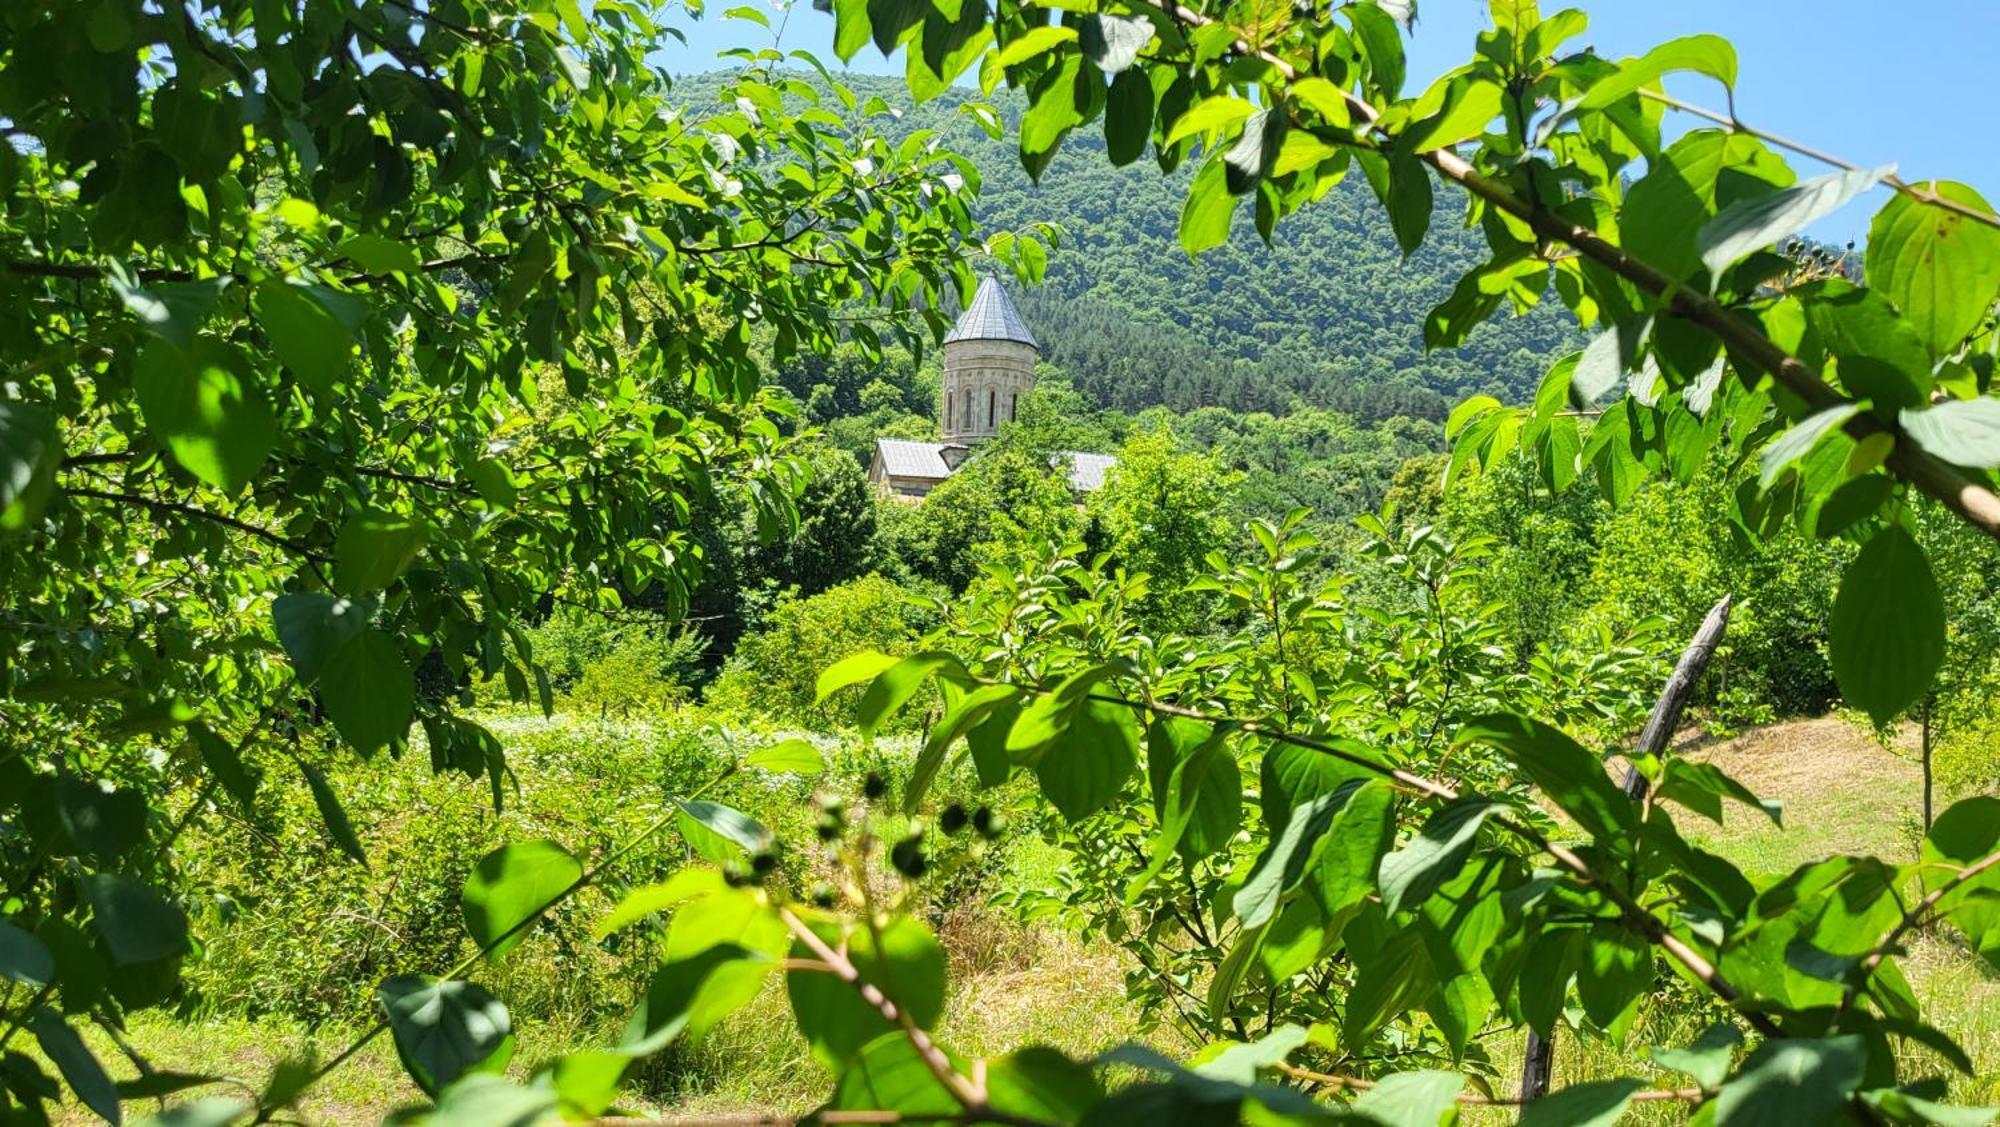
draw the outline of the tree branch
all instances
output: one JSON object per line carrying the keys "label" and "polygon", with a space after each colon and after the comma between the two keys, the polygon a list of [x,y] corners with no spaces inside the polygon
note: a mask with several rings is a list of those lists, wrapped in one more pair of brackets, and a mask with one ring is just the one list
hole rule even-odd
{"label": "tree branch", "polygon": [[[1670,313],[1700,325],[1815,410],[1850,403],[1807,365],[1768,339],[1762,332],[1715,299],[1692,290],[1616,246],[1591,229],[1537,207],[1479,171],[1448,147],[1420,154],[1420,159],[1473,195],[1525,222],[1539,235],[1567,245],[1659,300]],[[1881,432],[1897,440],[1885,463],[1902,478],[1938,500],[1975,527],[2000,540],[2000,495],[1915,446],[1895,425],[1863,412],[1848,420],[1843,429],[1857,441]],[[1379,131],[1380,112],[1368,101],[1343,88],[1340,92],[1358,134]],[[1235,49],[1268,62],[1288,80],[1299,77],[1299,69],[1280,56],[1239,38]],[[1208,26],[1213,20],[1183,5],[1134,0],[1135,6],[1161,11],[1193,26]]]}

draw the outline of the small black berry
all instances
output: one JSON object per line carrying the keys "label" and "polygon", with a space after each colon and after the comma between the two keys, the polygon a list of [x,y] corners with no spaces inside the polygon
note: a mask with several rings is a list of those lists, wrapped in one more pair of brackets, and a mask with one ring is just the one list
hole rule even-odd
{"label": "small black berry", "polygon": [[946,807],[939,816],[939,826],[946,835],[954,835],[960,832],[967,826],[969,819],[968,813],[962,805],[954,803]]}
{"label": "small black berry", "polygon": [[984,838],[991,840],[996,839],[1005,831],[1006,825],[1005,817],[997,813],[987,806],[981,806],[972,814],[972,826]]}
{"label": "small black berry", "polygon": [[913,879],[922,877],[928,871],[928,861],[921,850],[921,834],[914,834],[898,842],[891,850],[891,862],[895,869],[904,876]]}
{"label": "small black berry", "polygon": [[777,868],[779,859],[775,849],[764,849],[752,855],[750,861],[753,873],[761,877],[769,874]]}
{"label": "small black berry", "polygon": [[822,881],[814,886],[810,894],[811,902],[817,907],[824,909],[832,908],[836,902],[836,892],[830,884]]}
{"label": "small black berry", "polygon": [[863,790],[864,796],[870,800],[878,800],[886,795],[888,787],[887,782],[879,772],[871,771],[864,777]]}

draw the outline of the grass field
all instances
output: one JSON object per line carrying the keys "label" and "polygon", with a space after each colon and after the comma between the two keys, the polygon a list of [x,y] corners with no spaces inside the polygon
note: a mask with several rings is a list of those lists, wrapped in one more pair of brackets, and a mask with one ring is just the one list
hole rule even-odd
{"label": "grass field", "polygon": [[[1748,809],[1732,808],[1722,827],[1687,819],[1707,845],[1759,874],[1781,873],[1810,857],[1867,851],[1895,861],[1914,857],[1919,783],[1915,764],[1840,718],[1785,723],[1718,744],[1685,746],[1683,753],[1711,759],[1762,795],[1785,802],[1782,830]],[[1046,927],[1028,928],[983,906],[967,904],[949,911],[938,930],[952,958],[952,997],[939,1039],[964,1053],[986,1056],[1023,1043],[1044,1042],[1085,1055],[1140,1035],[1158,1044],[1172,1031],[1135,1029],[1120,996],[1125,966],[1115,950],[1090,948],[1071,935]],[[797,1113],[810,1108],[827,1092],[829,1079],[805,1052],[775,981],[762,997],[700,1044],[678,1047],[652,1062],[636,1086],[649,1097],[631,1102],[635,1113],[671,1117],[737,1112]],[[334,1055],[355,1035],[352,1029],[221,1018],[190,1024],[148,1013],[134,1018],[129,1039],[165,1066],[238,1078],[254,1088],[284,1056]],[[1958,1079],[1953,1094],[1965,1101],[2000,1102],[2000,978],[1949,938],[1921,936],[1904,964],[1932,1021],[1957,1035],[1980,1067],[1977,1079]],[[385,1035],[367,1046],[314,1090],[302,1109],[310,1123],[372,1123],[397,1106],[417,1100]],[[1647,1071],[1635,1053],[1613,1053],[1558,1036],[1557,1083]],[[555,1028],[528,1022],[512,1070],[523,1075],[560,1051],[614,1038],[617,1029]],[[1693,1036],[1698,1029],[1641,1025],[1631,1044]],[[133,1072],[101,1033],[96,1048],[121,1079]],[[1491,1046],[1506,1077],[1521,1050],[1516,1038]],[[1510,1117],[1494,1113],[1473,1119],[1498,1123]],[[94,1121],[73,1108],[68,1122]]]}

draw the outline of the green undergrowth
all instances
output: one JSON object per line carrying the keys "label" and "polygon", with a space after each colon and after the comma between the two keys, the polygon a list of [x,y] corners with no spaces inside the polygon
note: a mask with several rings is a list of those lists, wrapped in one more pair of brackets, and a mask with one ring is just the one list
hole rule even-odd
{"label": "green undergrowth", "polygon": [[[518,777],[496,815],[483,784],[431,775],[421,746],[396,763],[351,764],[332,775],[369,858],[365,875],[306,817],[272,818],[253,827],[220,810],[184,838],[181,855],[204,913],[202,948],[187,970],[192,992],[177,1014],[135,1014],[128,1040],[166,1068],[255,1081],[283,1057],[330,1058],[373,1021],[372,985],[389,974],[443,969],[470,953],[456,902],[466,871],[502,841],[547,836],[590,858],[602,857],[656,820],[670,793],[683,793],[782,734],[722,728],[687,709],[640,722],[511,714],[486,718],[507,746]],[[1110,945],[1083,942],[1055,915],[1030,918],[993,906],[1014,891],[1050,887],[1075,858],[1025,830],[957,860],[927,886],[923,910],[950,954],[953,990],[940,1041],[974,1056],[1039,1041],[1085,1056],[1133,1038],[1182,1053],[1171,1026],[1139,1029],[1123,996],[1127,958]],[[1767,876],[1828,853],[1869,852],[1893,859],[1912,855],[1917,781],[1912,763],[1842,719],[1781,724],[1696,750],[1787,807],[1782,829],[1741,808],[1700,832],[1704,844]],[[508,1001],[522,1039],[509,1071],[523,1076],[560,1051],[614,1041],[656,955],[660,929],[638,928],[600,942],[589,933],[612,894],[593,890],[557,912],[504,961],[469,973]],[[626,1091],[635,1113],[803,1112],[824,1096],[832,1079],[810,1058],[776,977],[761,996],[719,1029],[649,1060]],[[1927,1013],[1961,1039],[1978,1074],[1955,1079],[1954,1097],[1971,1102],[2000,1102],[2000,981],[1949,934],[1920,936],[1904,964]],[[1680,1082],[1643,1062],[1644,1045],[1687,1043],[1713,1018],[1689,990],[1669,989],[1618,1049],[1558,1031],[1557,1084],[1622,1075],[1653,1075],[1663,1086]],[[386,1038],[377,1038],[316,1088],[304,1110],[310,1122],[363,1123],[417,1099]],[[769,823],[781,839],[809,840],[813,783],[748,771],[712,792]],[[864,747],[852,740],[813,736],[831,766],[821,786],[850,792],[869,770],[894,776],[914,751],[907,737]],[[656,879],[696,859],[671,831],[630,854],[616,872],[625,883]],[[1521,1036],[1507,1032],[1483,1042],[1503,1095],[1519,1071]],[[105,1036],[93,1030],[99,1054],[122,1079],[134,1071]],[[269,800],[295,806],[313,801],[302,784],[271,787]],[[1626,1123],[1669,1122],[1668,1108],[1638,1106]],[[971,797],[970,780],[947,776],[945,797]],[[1469,1122],[1509,1122],[1499,1109],[1472,1109]]]}

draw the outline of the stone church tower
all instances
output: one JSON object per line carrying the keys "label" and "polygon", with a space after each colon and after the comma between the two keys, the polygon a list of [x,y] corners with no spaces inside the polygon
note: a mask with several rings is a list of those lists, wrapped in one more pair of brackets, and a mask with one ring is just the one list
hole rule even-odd
{"label": "stone church tower", "polygon": [[[939,443],[878,436],[867,473],[869,480],[883,495],[915,503],[956,472],[978,443],[996,435],[1001,425],[1016,419],[1021,399],[1032,389],[1039,346],[999,282],[991,276],[982,279],[973,299],[943,342],[943,371],[939,400]],[[1078,496],[1100,488],[1116,458],[1106,454],[1063,450],[1051,458],[1051,469],[1061,468]]]}
{"label": "stone church tower", "polygon": [[1020,399],[1034,386],[1034,366],[1039,354],[1038,344],[997,279],[989,275],[981,281],[973,298],[944,342],[939,427],[946,460],[954,466],[973,445],[996,434],[1001,423],[1015,419]]}

